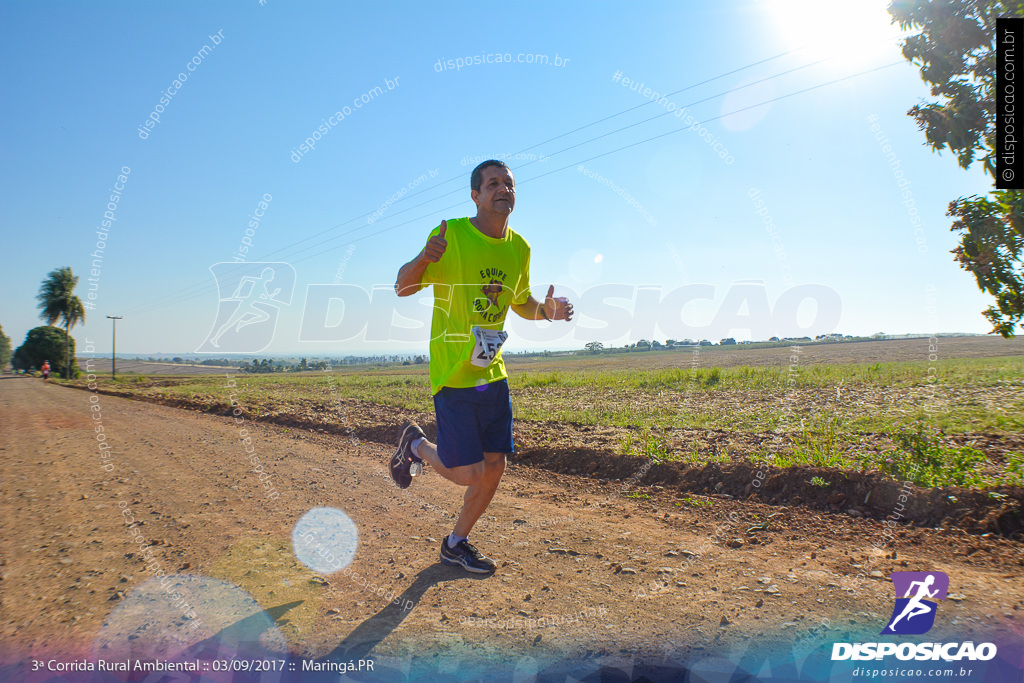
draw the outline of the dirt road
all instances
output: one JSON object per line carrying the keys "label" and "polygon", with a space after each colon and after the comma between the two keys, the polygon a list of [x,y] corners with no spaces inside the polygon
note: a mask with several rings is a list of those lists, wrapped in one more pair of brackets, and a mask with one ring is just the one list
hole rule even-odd
{"label": "dirt road", "polygon": [[[880,631],[893,606],[890,571],[941,570],[949,575],[951,593],[929,638],[1020,633],[1024,610],[1024,547],[1017,542],[947,530],[898,529],[893,546],[875,550],[885,539],[881,522],[793,507],[710,498],[706,507],[676,506],[683,494],[666,489],[647,499],[631,496],[631,481],[605,483],[511,464],[485,520],[473,532],[473,541],[500,564],[495,575],[481,579],[438,564],[438,547],[460,506],[460,490],[429,471],[404,493],[393,486],[384,466],[393,446],[215,416],[42,384],[38,379],[0,378],[0,600],[0,661],[124,652],[166,653],[248,624],[251,639],[274,651],[324,660],[369,657],[400,671],[424,667],[444,672],[491,662],[526,671],[554,663],[583,668],[626,659],[647,665],[698,661],[706,653],[734,653],[790,642],[793,652]],[[358,528],[358,548],[348,573],[319,574],[296,561],[291,533],[305,513],[320,506],[342,509]],[[272,488],[262,485],[239,433],[245,428]],[[167,574],[186,601],[162,590],[158,578]],[[98,424],[110,451],[100,448]]]}

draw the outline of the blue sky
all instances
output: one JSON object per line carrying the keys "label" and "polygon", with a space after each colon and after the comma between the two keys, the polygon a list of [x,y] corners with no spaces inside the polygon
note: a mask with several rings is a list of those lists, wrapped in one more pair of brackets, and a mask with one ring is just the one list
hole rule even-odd
{"label": "blue sky", "polygon": [[[520,187],[511,225],[531,242],[534,292],[551,284],[578,303],[576,325],[538,333],[535,323],[511,322],[509,348],[578,348],[593,337],[618,345],[642,338],[764,338],[767,334],[989,332],[980,312],[990,303],[948,253],[957,243],[944,213],[950,200],[990,188],[979,167],[963,172],[951,156],[932,153],[905,111],[928,95],[916,69],[902,60],[883,2],[522,3],[500,8],[473,3],[291,3],[254,0],[228,3],[6,3],[0,11],[2,183],[0,214],[4,234],[1,325],[17,346],[38,323],[34,295],[49,270],[67,265],[82,277],[78,295],[95,306],[73,334],[102,353],[110,349],[109,315],[123,315],[117,347],[126,353],[191,353],[205,342],[221,311],[212,265],[232,259],[264,194],[271,197],[252,236],[248,261],[288,262],[296,274],[291,299],[263,307],[278,315],[264,354],[399,353],[426,350],[429,292],[406,303],[383,291],[373,296],[372,314],[390,319],[394,307],[420,320],[342,341],[314,342],[303,336],[302,318],[333,324],[358,307],[310,311],[308,285],[388,286],[441,219],[474,214],[467,181],[475,159],[507,155]],[[118,198],[91,301],[88,279],[101,223],[122,166],[130,169]],[[149,130],[143,124],[193,57],[199,59]],[[752,108],[762,102],[895,62],[895,66]],[[696,284],[702,298],[672,309],[669,293]],[[296,163],[294,152],[338,111],[343,113]],[[692,87],[659,103],[643,96],[643,87],[665,93]],[[704,124],[690,131],[668,102]],[[653,326],[676,315],[678,335]],[[625,297],[591,309],[602,291]],[[547,64],[519,62],[520,55],[547,55]],[[477,55],[481,64],[444,68]],[[385,207],[371,225],[365,215]]]}

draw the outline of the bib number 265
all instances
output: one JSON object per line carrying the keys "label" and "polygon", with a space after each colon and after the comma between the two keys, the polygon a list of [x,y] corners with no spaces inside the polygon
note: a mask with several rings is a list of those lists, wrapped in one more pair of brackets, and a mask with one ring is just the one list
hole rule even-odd
{"label": "bib number 265", "polygon": [[479,367],[487,367],[494,359],[501,347],[508,337],[508,333],[503,330],[496,330],[477,327],[473,327],[472,331],[475,339],[475,344],[471,359],[473,364]]}

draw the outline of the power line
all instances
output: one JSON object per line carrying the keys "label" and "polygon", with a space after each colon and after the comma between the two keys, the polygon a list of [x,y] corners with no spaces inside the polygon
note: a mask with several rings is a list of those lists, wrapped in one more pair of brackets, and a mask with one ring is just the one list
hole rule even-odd
{"label": "power line", "polygon": [[[735,114],[847,80],[904,63],[897,61],[878,67],[853,74],[770,99],[762,102],[702,120],[703,124]],[[614,153],[670,135],[688,130],[690,128],[679,128],[585,159],[567,165],[517,183],[521,185]],[[146,312],[198,297],[206,293],[202,291],[186,295],[187,289],[195,289],[195,285],[162,298],[171,300],[144,304],[129,311],[133,313]],[[425,214],[383,229],[349,240],[346,244],[321,250],[314,254],[292,261],[294,263],[302,262],[350,244],[374,237],[402,226],[422,220],[429,214]],[[562,149],[547,156],[549,158],[608,136],[651,121],[674,112],[668,111]],[[823,62],[830,57],[750,83],[686,105],[684,109],[779,76],[787,74]],[[337,240],[363,227],[360,226],[299,250],[288,256],[294,256]],[[273,255],[289,249],[313,238],[324,234],[355,220],[373,214],[371,212],[319,233],[296,243],[287,245],[269,254]],[[391,214],[390,218],[446,197],[463,191],[461,188]],[[465,202],[460,202],[434,211],[445,211],[459,207]],[[203,283],[198,287],[205,289],[209,283]],[[641,106],[653,103],[654,99]],[[239,271],[245,267],[240,264]],[[613,119],[613,116],[601,120]],[[266,255],[259,260],[267,259]],[[629,111],[639,108],[632,107]],[[576,130],[582,130],[589,125]],[[534,162],[528,162],[524,167]]]}
{"label": "power line", "polygon": [[[816,65],[831,58],[826,58],[820,60],[763,78],[744,85],[733,88],[711,96],[682,105],[682,112],[691,107],[738,91],[793,72]],[[615,130],[600,135],[551,153],[547,155],[547,159],[558,155],[576,148],[629,129],[668,115],[674,114],[676,110],[671,110],[656,115],[627,125]],[[287,255],[286,258],[290,258],[299,254],[350,234],[358,230],[362,229],[363,225],[304,248]],[[463,192],[465,188],[459,188],[429,200],[394,213],[388,217],[393,217],[450,195]],[[516,168],[517,172],[537,161],[537,159],[523,164]],[[300,243],[298,243],[284,247],[273,253],[275,254],[295,246]],[[439,210],[446,210],[460,206],[457,204]],[[661,100],[651,100],[643,105],[650,104]],[[576,130],[581,130],[589,126],[585,126]],[[565,135],[550,139],[553,140],[564,136]],[[380,233],[370,233],[371,236]],[[636,107],[626,111],[632,111]],[[606,117],[606,120],[614,117]],[[705,119],[709,121],[715,119]],[[404,225],[409,222],[400,224]]]}
{"label": "power line", "polygon": [[[700,86],[740,72],[745,70],[803,50],[806,46],[798,48],[758,61],[697,83],[666,94],[662,97],[670,97]],[[603,118],[575,129],[526,148],[517,153],[521,153],[567,136],[616,117],[654,103],[657,99],[649,101]]]}
{"label": "power line", "polygon": [[[159,298],[151,302],[127,310],[132,313],[148,310],[152,307],[160,307],[195,297],[177,298],[191,292],[204,292],[209,285],[209,281],[203,281]],[[663,97],[672,96],[800,51],[806,47],[800,47],[743,66],[667,94]],[[372,216],[375,210],[355,217],[261,256],[258,261],[266,261],[287,250],[364,218]],[[610,115],[549,139],[525,148],[514,154],[519,154],[646,106],[653,104],[658,100],[650,100],[641,104]],[[464,178],[464,173],[451,177],[434,185],[412,193],[396,200],[396,204],[441,187],[453,181]],[[447,196],[461,192],[461,188],[390,214],[390,218],[420,207]],[[336,237],[347,235],[363,226],[359,226]],[[832,58],[830,57],[799,68],[804,68]],[[747,87],[754,84],[748,84],[740,87]],[[792,72],[791,70],[778,75]],[[446,210],[457,205],[440,210]],[[533,162],[521,165],[526,166]],[[239,271],[245,268],[240,266]]]}
{"label": "power line", "polygon": [[[898,61],[853,74],[824,83],[783,95],[755,104],[702,120],[704,122],[714,121],[728,116],[746,111],[778,101],[860,76],[872,73],[905,63]],[[687,128],[680,128],[641,140],[570,164],[523,181],[517,185],[525,184],[539,179],[615,153],[671,135],[690,130]],[[348,243],[353,243],[379,235],[408,223],[423,220],[424,216],[352,240]],[[316,254],[296,260],[295,264],[339,248],[341,246],[323,250]],[[446,210],[460,206],[456,204],[441,210]]]}

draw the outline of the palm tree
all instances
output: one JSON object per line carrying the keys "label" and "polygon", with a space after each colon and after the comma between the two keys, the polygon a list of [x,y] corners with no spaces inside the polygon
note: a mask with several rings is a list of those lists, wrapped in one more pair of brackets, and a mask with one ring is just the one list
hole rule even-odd
{"label": "palm tree", "polygon": [[66,356],[65,379],[69,379],[72,366],[70,355],[70,330],[75,324],[85,321],[85,310],[81,300],[73,294],[79,278],[74,275],[70,267],[64,267],[50,272],[42,284],[38,295],[40,316],[49,326],[60,320],[65,328],[66,336]]}

